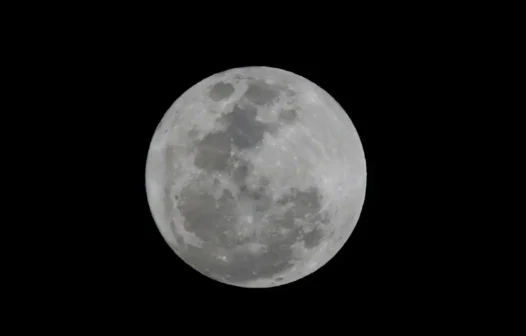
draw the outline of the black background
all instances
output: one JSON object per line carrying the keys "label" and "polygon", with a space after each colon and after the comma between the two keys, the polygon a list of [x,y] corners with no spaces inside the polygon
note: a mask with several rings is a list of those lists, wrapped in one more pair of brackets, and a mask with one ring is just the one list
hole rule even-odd
{"label": "black background", "polygon": [[[432,136],[441,128],[438,113],[441,108],[428,78],[439,80],[441,67],[425,56],[431,51],[402,43],[373,43],[316,54],[300,46],[291,49],[294,53],[264,53],[257,49],[230,48],[224,49],[182,47],[169,41],[153,42],[148,39],[108,39],[94,51],[87,51],[73,68],[80,70],[71,75],[85,80],[78,92],[85,103],[86,111],[76,122],[75,144],[84,150],[77,158],[84,171],[83,182],[86,189],[82,208],[70,207],[76,218],[75,238],[66,237],[61,241],[69,246],[59,252],[64,277],[59,281],[73,296],[99,300],[106,305],[120,307],[200,303],[196,297],[219,302],[264,300],[313,299],[355,302],[371,308],[378,302],[394,306],[399,301],[427,302],[445,293],[451,274],[443,275],[445,247],[438,244],[448,213],[437,211],[442,205],[436,201],[447,186],[443,173],[449,169],[441,158],[440,148],[445,142]],[[284,69],[305,77],[330,93],[349,115],[361,139],[367,163],[367,188],[365,201],[358,223],[346,244],[327,264],[309,276],[290,284],[267,289],[246,289],[219,283],[202,275],[183,262],[164,241],[153,220],[147,202],[145,186],[145,164],[151,138],[161,118],[179,96],[196,83],[217,72],[243,66],[266,66]]]}
{"label": "black background", "polygon": [[[20,20],[5,30],[17,45],[5,52],[15,57],[5,65],[17,75],[8,85],[25,93],[16,108],[4,114],[22,116],[22,122],[4,124],[5,131],[16,131],[6,147],[21,144],[25,147],[16,155],[31,160],[27,166],[7,160],[5,164],[24,174],[24,178],[10,178],[22,193],[14,200],[22,205],[15,220],[6,220],[5,228],[21,228],[20,235],[3,235],[4,241],[17,245],[4,256],[17,267],[5,274],[17,284],[6,288],[21,308],[24,324],[32,324],[26,317],[28,309],[40,304],[37,315],[53,312],[53,305],[62,309],[53,316],[64,322],[63,311],[90,317],[101,311],[123,316],[128,325],[133,324],[126,312],[152,312],[158,322],[172,329],[180,325],[180,312],[191,313],[205,324],[208,317],[224,312],[232,317],[219,327],[234,329],[240,312],[266,309],[266,314],[253,316],[258,326],[270,321],[283,321],[284,314],[301,315],[292,323],[336,325],[355,321],[350,318],[308,322],[322,312],[349,314],[347,308],[363,309],[372,317],[381,309],[410,320],[446,305],[447,311],[466,311],[462,303],[484,301],[486,292],[496,287],[480,283],[494,271],[486,267],[481,278],[474,270],[477,262],[485,266],[496,248],[493,236],[477,242],[485,247],[474,248],[475,235],[481,228],[489,208],[501,196],[486,192],[487,184],[501,184],[500,175],[481,170],[503,154],[491,140],[493,127],[481,126],[477,120],[498,120],[502,106],[492,109],[489,119],[481,113],[492,97],[483,90],[488,83],[488,64],[501,63],[487,57],[494,49],[486,40],[503,37],[491,25],[484,31],[465,18],[485,20],[491,16],[449,10],[458,21],[434,8],[416,13],[414,7],[395,10],[375,5],[375,10],[361,20],[362,11],[341,9],[342,19],[333,13],[289,16],[270,8],[218,14],[211,11],[212,19],[181,8],[166,11],[168,18],[140,13],[83,8],[63,16],[64,8],[55,8],[56,19],[37,9],[33,25]],[[161,117],[183,92],[209,75],[235,67],[261,65],[281,68],[302,75],[328,91],[349,114],[363,143],[367,164],[367,195],[357,226],[342,250],[318,271],[294,283],[270,289],[244,289],[218,283],[195,272],[172,252],[155,226],[147,204],[144,173],[149,142]],[[160,320],[158,314],[170,313],[173,320]],[[473,200],[473,190],[480,191],[480,200]],[[19,188],[22,181],[28,180],[31,186]],[[22,17],[27,18],[30,10],[24,8]],[[442,324],[442,311],[438,321],[430,327]],[[258,11],[265,19],[251,17]]]}
{"label": "black background", "polygon": [[[407,100],[406,95],[414,95],[416,83],[408,84],[408,74],[403,71],[403,65],[395,65],[378,56],[371,59],[320,61],[253,59],[249,57],[208,58],[196,55],[194,60],[178,59],[177,55],[145,55],[141,54],[116,62],[109,94],[116,105],[112,109],[105,109],[100,121],[111,124],[110,135],[114,132],[110,150],[105,151],[111,177],[107,181],[112,185],[107,208],[111,215],[102,215],[90,230],[99,235],[105,243],[104,248],[94,254],[99,265],[94,265],[99,277],[98,285],[105,291],[155,300],[167,300],[191,293],[224,293],[230,296],[301,295],[306,292],[330,293],[339,297],[373,297],[385,295],[399,296],[403,291],[425,285],[426,261],[418,249],[426,244],[423,226],[432,225],[430,217],[420,217],[418,194],[414,189],[415,185],[427,181],[420,181],[420,150],[424,145],[414,141],[415,132],[407,132],[418,119],[411,115],[416,99]],[[356,128],[363,144],[367,162],[367,192],[364,206],[355,230],[341,251],[326,265],[314,273],[294,283],[270,289],[243,289],[218,283],[198,273],[176,256],[162,238],[151,216],[146,197],[144,176],[147,151],[153,133],[162,116],[179,96],[194,84],[212,74],[232,68],[261,65],[285,69],[305,77],[322,87],[334,97],[348,113]]]}

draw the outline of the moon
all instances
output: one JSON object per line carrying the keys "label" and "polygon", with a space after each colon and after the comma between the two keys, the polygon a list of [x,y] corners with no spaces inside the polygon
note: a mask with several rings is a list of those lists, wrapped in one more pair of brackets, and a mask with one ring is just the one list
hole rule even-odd
{"label": "moon", "polygon": [[165,241],[184,262],[203,275],[222,283],[242,287],[273,287],[293,282],[314,272],[332,259],[349,238],[359,218],[365,198],[366,180],[366,163],[362,145],[354,125],[345,111],[325,90],[302,76],[285,70],[268,67],[248,67],[231,69],[211,76],[194,85],[180,96],[164,115],[152,137],[146,162],[146,194],[153,218]]}

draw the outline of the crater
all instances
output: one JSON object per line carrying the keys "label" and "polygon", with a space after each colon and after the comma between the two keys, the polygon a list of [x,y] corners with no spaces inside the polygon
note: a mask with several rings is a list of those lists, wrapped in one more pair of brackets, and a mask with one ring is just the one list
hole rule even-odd
{"label": "crater", "polygon": [[310,249],[314,248],[320,244],[323,239],[325,235],[324,231],[321,228],[317,227],[311,231],[307,233],[303,234],[303,238],[304,246],[309,249]]}
{"label": "crater", "polygon": [[211,99],[215,101],[218,101],[229,98],[235,90],[233,85],[229,83],[222,82],[218,82],[211,87],[209,91],[209,95]]}
{"label": "crater", "polygon": [[282,122],[289,124],[295,122],[298,116],[298,112],[294,109],[284,109],[283,111],[282,109],[279,115],[279,120]]}

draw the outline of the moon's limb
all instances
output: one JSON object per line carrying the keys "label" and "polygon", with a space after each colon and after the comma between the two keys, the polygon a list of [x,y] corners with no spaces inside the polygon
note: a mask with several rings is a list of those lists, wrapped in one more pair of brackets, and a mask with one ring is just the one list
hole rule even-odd
{"label": "moon's limb", "polygon": [[245,287],[268,287],[289,283],[315,271],[333,257],[349,237],[359,217],[365,194],[365,159],[359,138],[349,118],[335,100],[325,91],[302,77],[283,70],[263,67],[233,69],[205,79],[184,93],[167,112],[153,136],[147,160],[146,183],[149,203],[155,221],[163,237],[180,257],[197,271],[222,282]]}

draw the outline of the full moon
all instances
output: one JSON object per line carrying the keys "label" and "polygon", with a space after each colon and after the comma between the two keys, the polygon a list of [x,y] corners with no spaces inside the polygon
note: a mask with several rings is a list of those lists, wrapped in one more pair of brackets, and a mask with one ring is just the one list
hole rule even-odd
{"label": "full moon", "polygon": [[161,234],[177,256],[198,272],[222,283],[243,287],[273,287],[293,282],[314,272],[328,262],[342,247],[350,236],[359,218],[364,201],[366,185],[366,163],[361,141],[354,126],[346,112],[326,91],[304,77],[281,69],[266,67],[248,67],[233,69],[213,75],[197,83],[181,95],[165,113],[152,137],[146,163],[146,193],[152,216]]}

